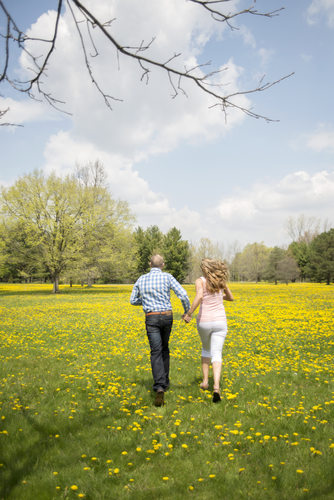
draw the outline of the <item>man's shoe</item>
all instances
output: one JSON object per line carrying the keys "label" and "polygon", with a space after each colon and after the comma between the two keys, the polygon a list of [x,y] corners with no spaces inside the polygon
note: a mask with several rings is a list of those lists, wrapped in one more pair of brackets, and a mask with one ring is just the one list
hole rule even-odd
{"label": "man's shoe", "polygon": [[162,391],[158,391],[156,394],[154,405],[158,407],[160,407],[164,405],[164,392]]}

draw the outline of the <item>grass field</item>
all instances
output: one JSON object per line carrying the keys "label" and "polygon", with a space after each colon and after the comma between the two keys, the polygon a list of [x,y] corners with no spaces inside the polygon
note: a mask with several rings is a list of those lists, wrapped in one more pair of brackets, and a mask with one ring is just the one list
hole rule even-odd
{"label": "grass field", "polygon": [[[50,285],[0,285],[1,346],[0,369],[0,498],[20,500],[59,499],[154,499],[158,498],[235,499],[334,499],[334,319],[334,287],[309,284],[277,285],[232,284],[231,288],[236,300],[226,304],[229,330],[223,352],[222,403],[213,405],[210,391],[200,391],[200,344],[194,319],[189,325],[181,324],[181,304],[174,298],[174,323],[171,341],[171,387],[166,396],[166,405],[160,409],[153,406],[152,378],[142,310],[129,305],[131,286],[97,286],[92,289],[62,287],[60,295],[52,296]],[[188,286],[189,295],[194,297],[194,286]]]}

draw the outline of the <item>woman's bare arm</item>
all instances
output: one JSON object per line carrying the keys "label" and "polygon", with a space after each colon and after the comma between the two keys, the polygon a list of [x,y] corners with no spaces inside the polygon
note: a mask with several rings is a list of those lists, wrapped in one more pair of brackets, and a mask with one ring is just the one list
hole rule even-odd
{"label": "woman's bare arm", "polygon": [[203,296],[203,286],[202,281],[201,279],[197,279],[195,283],[196,289],[196,294],[192,304],[189,310],[183,315],[183,319],[187,322],[191,321],[191,316],[200,304],[202,300]]}

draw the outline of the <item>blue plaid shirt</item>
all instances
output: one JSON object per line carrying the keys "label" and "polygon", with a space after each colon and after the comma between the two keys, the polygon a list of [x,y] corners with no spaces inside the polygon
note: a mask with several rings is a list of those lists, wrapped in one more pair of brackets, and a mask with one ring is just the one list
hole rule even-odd
{"label": "blue plaid shirt", "polygon": [[171,288],[180,300],[186,313],[190,309],[190,302],[187,293],[177,280],[170,274],[162,271],[160,268],[152,268],[150,272],[141,276],[134,285],[130,300],[131,305],[142,305],[143,309],[145,313],[172,310],[170,298],[170,290]]}

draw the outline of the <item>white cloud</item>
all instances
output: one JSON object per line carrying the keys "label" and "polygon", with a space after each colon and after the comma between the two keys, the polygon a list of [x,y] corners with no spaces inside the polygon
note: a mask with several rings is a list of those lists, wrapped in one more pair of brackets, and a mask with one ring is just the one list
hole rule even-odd
{"label": "white cloud", "polygon": [[316,24],[319,20],[320,17],[326,17],[328,26],[334,29],[334,0],[313,0],[309,6],[307,10],[307,20],[309,24]]}
{"label": "white cloud", "polygon": [[[49,106],[43,103],[29,99],[20,100],[20,101],[9,98],[4,98],[0,97],[0,109],[4,110],[8,109],[8,111],[4,116],[3,120],[18,125],[28,122],[34,122],[42,120],[46,121],[49,120],[56,120],[60,118],[59,113]],[[8,128],[7,131],[14,131],[14,129]]]}
{"label": "white cloud", "polygon": [[254,49],[255,49],[257,45],[255,37],[249,28],[244,25],[241,25],[238,30],[238,34],[242,36],[243,40],[246,45],[251,47]]}
{"label": "white cloud", "polygon": [[332,224],[334,220],[333,200],[334,196],[334,170],[332,171],[321,171],[312,175],[304,171],[295,172],[286,176],[276,183],[256,184],[247,191],[241,191],[225,199],[216,207],[215,212],[224,225],[225,234],[231,234],[244,243],[254,241],[264,241],[268,244],[278,244],[286,239],[284,231],[284,223],[289,216],[295,216],[301,213],[306,215],[319,217],[323,220],[329,220]]}
{"label": "white cloud", "polygon": [[124,157],[99,150],[91,143],[72,140],[70,133],[62,131],[50,138],[45,151],[45,169],[49,174],[52,170],[61,175],[73,173],[73,165],[84,166],[90,161],[94,162],[97,158],[104,165],[111,191],[115,197],[128,201],[131,210],[136,216],[138,225],[146,226],[156,224],[165,232],[175,225],[180,228],[193,238],[198,239],[203,235],[203,229],[201,225],[201,217],[199,213],[186,207],[179,210],[171,207],[167,197],[160,193],[153,192],[146,181],[142,179],[129,161]]}
{"label": "white cloud", "polygon": [[[65,174],[71,172],[76,163],[82,165],[99,160],[104,164],[114,195],[129,202],[140,223],[157,221],[162,229],[182,223],[186,230],[193,235],[207,232],[200,224],[201,215],[185,207],[180,210],[173,209],[164,193],[155,193],[135,169],[135,163],[150,156],[165,153],[186,142],[209,141],[225,134],[231,128],[242,122],[245,117],[241,111],[230,109],[227,122],[223,113],[217,108],[209,109],[213,102],[210,97],[185,80],[180,83],[185,92],[172,99],[173,89],[166,73],[160,69],[151,67],[150,79],[147,85],[141,79],[142,71],[137,62],[119,55],[101,35],[95,33],[99,56],[91,61],[94,74],[103,90],[114,97],[124,99],[123,103],[110,101],[114,111],[109,110],[89,78],[83,59],[81,47],[67,6],[59,25],[59,36],[45,82],[52,95],[67,102],[67,110],[73,112],[71,131],[61,131],[50,137],[45,149],[45,170]],[[159,2],[130,0],[96,2],[86,0],[87,7],[94,5],[95,16],[104,21],[115,18],[109,31],[124,44],[131,45],[149,41],[155,36],[154,42],[145,55],[153,57],[159,53],[161,59],[166,60],[175,53],[183,53],[175,61],[176,66],[190,68],[198,65],[201,52],[209,38],[220,34],[223,25],[214,21],[210,16],[203,15],[203,9],[190,2],[181,2],[177,0],[163,0]],[[230,59],[216,77],[215,84],[222,84],[228,93],[238,92],[238,83],[242,70]],[[35,37],[48,38],[56,13],[51,11],[42,15],[32,27],[29,34]],[[234,103],[247,108],[251,103],[245,96],[235,96]],[[40,43],[31,41],[30,49],[41,54],[46,47]],[[21,66],[28,66],[26,54],[21,55]],[[91,44],[87,41],[88,53],[93,51]],[[174,78],[173,83],[177,87],[178,81]],[[30,120],[28,113],[23,120]]]}
{"label": "white cloud", "polygon": [[[107,109],[102,98],[90,80],[85,67],[81,47],[68,8],[62,17],[59,27],[59,36],[45,82],[52,95],[67,102],[67,109],[73,113],[73,135],[92,142],[100,149],[125,155],[134,159],[141,159],[150,155],[169,151],[185,141],[212,139],[225,134],[227,129],[243,121],[244,117],[241,112],[230,110],[227,127],[223,114],[217,109],[208,109],[214,101],[189,81],[181,80],[181,86],[188,98],[182,92],[174,99],[170,98],[174,91],[164,70],[150,66],[149,83],[140,80],[143,72],[137,61],[117,55],[111,43],[93,30],[100,56],[91,60],[92,68],[102,90],[124,102],[110,101],[113,108],[112,112]],[[123,0],[122,2],[100,2],[97,8],[96,2],[88,1],[87,6],[94,3],[94,11],[101,20],[115,19],[110,28],[111,34],[128,46],[150,41],[155,36],[154,42],[144,55],[153,57],[158,55],[163,61],[180,52],[182,56],[175,58],[175,66],[183,69],[184,65],[188,68],[198,65],[198,57],[207,41],[224,28],[209,16],[203,15],[203,9],[191,3],[177,0],[162,0],[158,3],[150,1]],[[238,91],[238,80],[242,71],[231,60],[227,60],[219,81],[229,94]],[[30,35],[48,37],[56,12],[47,12],[31,28]],[[250,102],[246,97],[238,96],[234,101],[244,107],[248,107]],[[30,48],[41,53],[46,47],[31,41]],[[21,58],[22,64],[28,66],[27,57],[24,53]],[[87,39],[88,53],[93,52],[93,48]],[[174,86],[178,87],[178,79],[172,77]]]}
{"label": "white cloud", "polygon": [[[181,83],[188,97],[181,94],[174,99],[170,98],[173,91],[166,74],[158,68],[152,68],[148,85],[140,80],[142,72],[137,62],[120,57],[119,62],[115,51],[101,36],[97,35],[99,54],[92,62],[94,73],[104,91],[118,98],[123,98],[124,102],[112,102],[113,112],[107,109],[102,99],[90,81],[85,68],[79,40],[73,26],[67,9],[59,26],[59,39],[45,81],[53,95],[68,102],[67,109],[73,113],[71,130],[58,132],[50,137],[45,149],[45,170],[64,174],[72,172],[75,164],[81,165],[100,160],[106,169],[113,196],[126,200],[137,217],[137,223],[144,226],[157,223],[164,232],[174,225],[180,228],[184,237],[193,241],[204,237],[227,242],[238,240],[244,243],[263,240],[268,244],[277,244],[284,239],[283,226],[287,216],[303,213],[328,218],[334,193],[334,172],[323,171],[313,175],[303,172],[296,172],[274,183],[252,185],[249,190],[237,192],[221,201],[218,206],[201,213],[196,208],[185,206],[177,210],[172,206],[165,193],[153,191],[148,181],[141,177],[136,169],[136,162],[154,155],[166,153],[187,142],[209,141],[222,136],[245,119],[242,113],[231,110],[226,125],[223,114],[217,109],[208,109],[212,100],[187,82]],[[86,6],[93,5],[97,16],[104,21],[115,18],[109,30],[129,46],[156,38],[148,53],[153,56],[159,52],[165,60],[175,53],[182,52],[183,56],[175,60],[181,68],[184,62],[190,67],[198,64],[202,50],[209,39],[220,34],[223,25],[215,22],[193,3],[176,0],[162,0],[158,2],[145,0],[100,1],[86,0]],[[243,69],[237,66],[232,59],[226,59],[226,69],[218,77],[228,93],[236,92]],[[32,120],[45,120],[45,108],[13,102],[10,103],[21,123]],[[49,12],[40,17],[31,29],[31,34],[47,36],[50,31],[55,13]],[[320,142],[320,130],[309,141],[309,147],[333,149],[333,135],[329,132]],[[245,28],[242,34],[246,43],[256,49],[256,39]],[[259,49],[264,64],[272,54],[269,49]],[[237,102],[246,108],[251,101],[239,95]],[[36,42],[36,51],[41,54],[42,46]],[[90,44],[88,52],[94,50]],[[25,65],[25,56],[21,60]]]}
{"label": "white cloud", "polygon": [[334,151],[334,132],[329,126],[323,125],[318,128],[318,131],[317,131],[308,137],[307,142],[307,146],[311,149],[318,152],[326,151]]}
{"label": "white cloud", "polygon": [[261,61],[262,65],[266,65],[272,58],[274,54],[274,51],[270,49],[262,48],[260,48],[258,52],[261,59]]}

